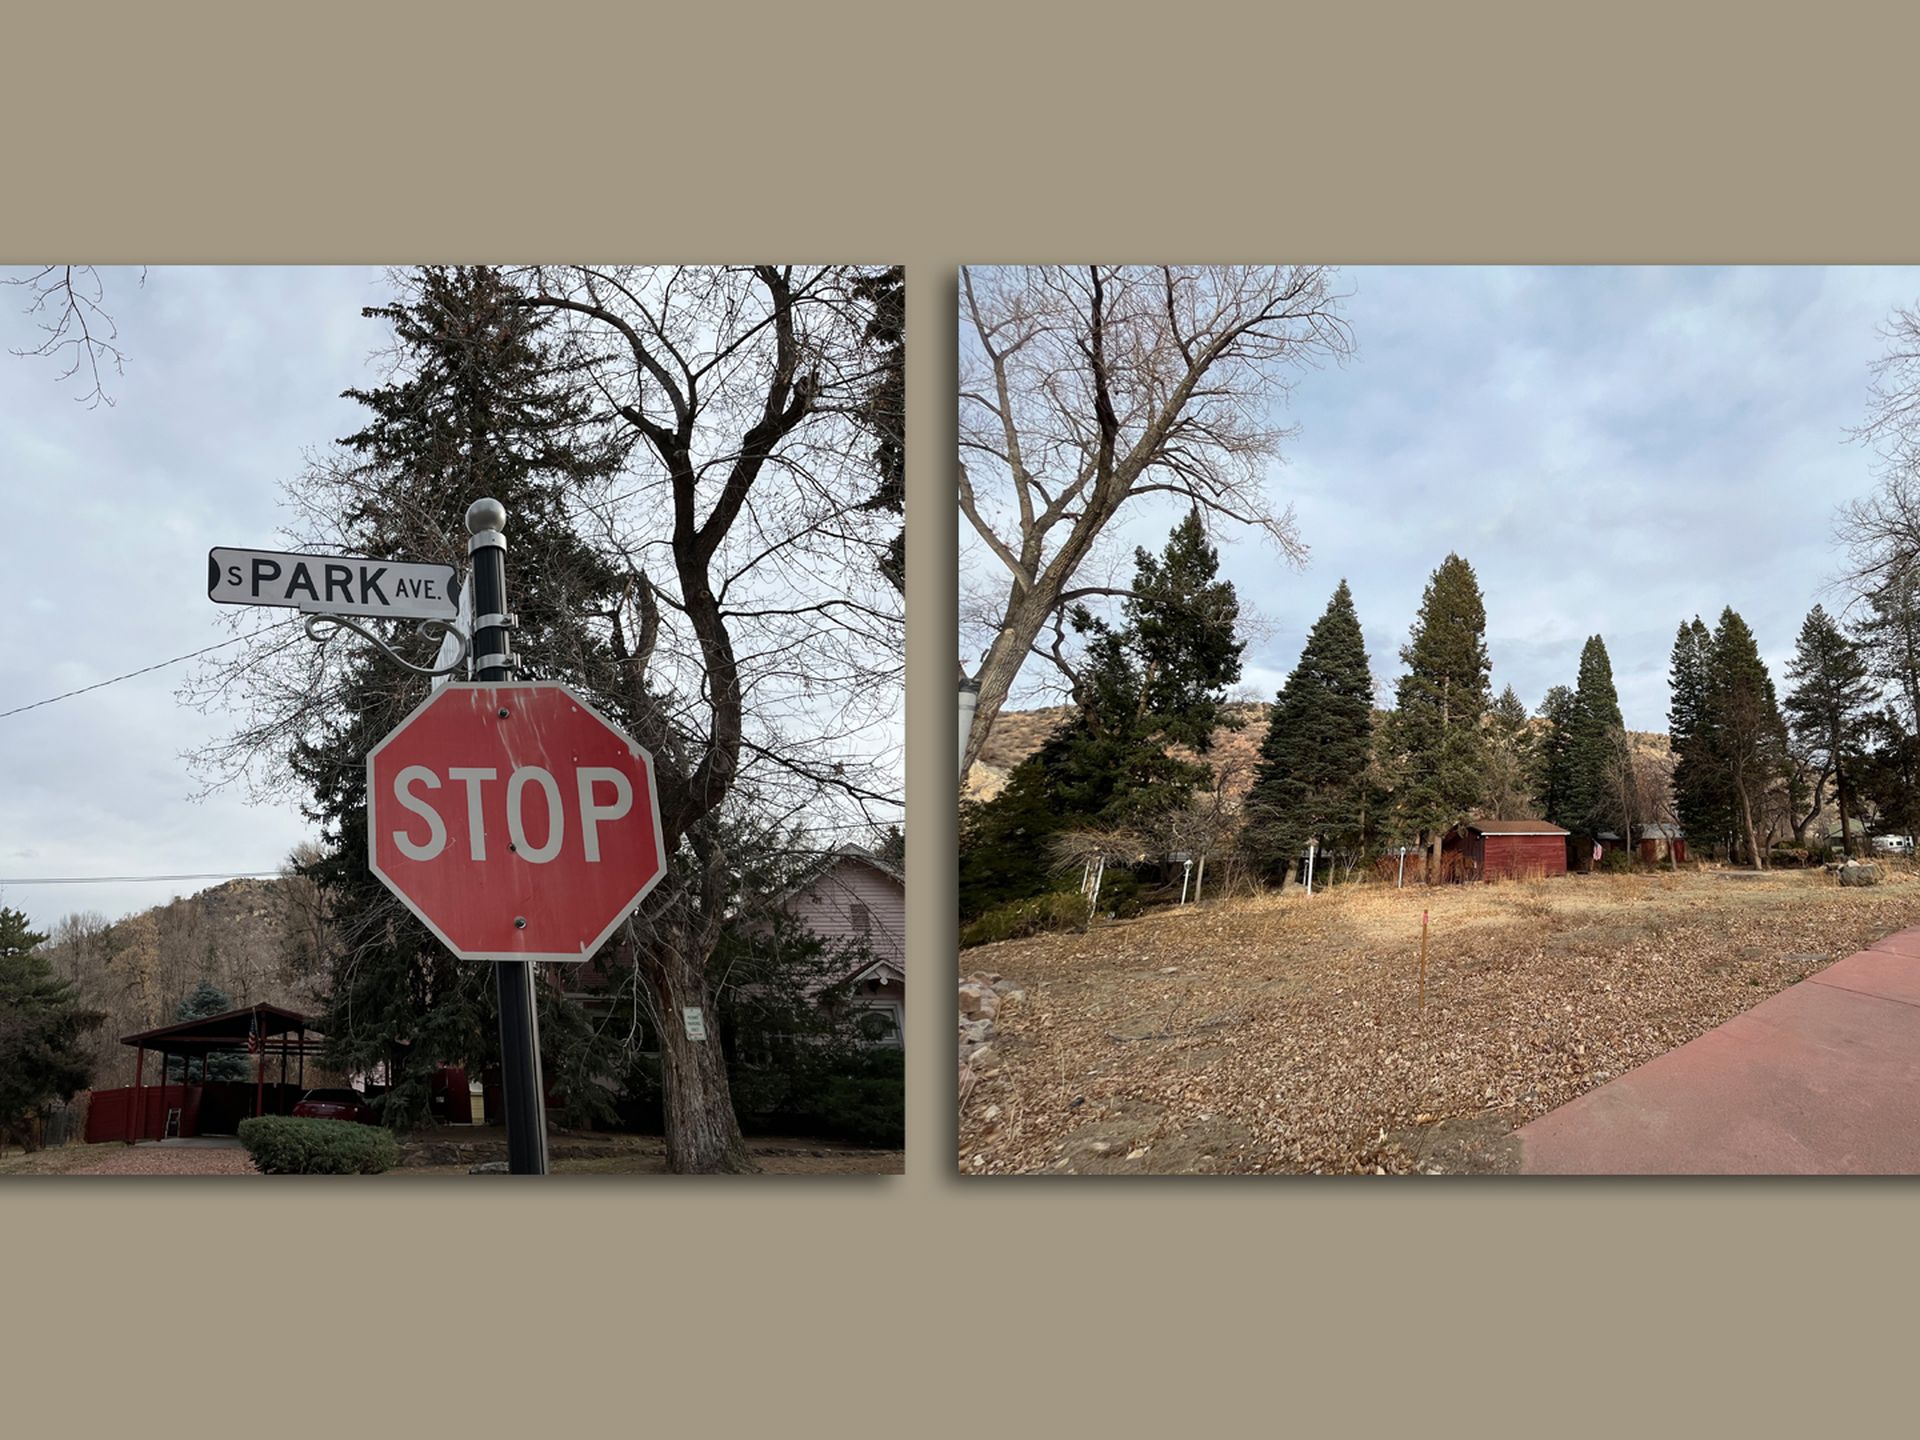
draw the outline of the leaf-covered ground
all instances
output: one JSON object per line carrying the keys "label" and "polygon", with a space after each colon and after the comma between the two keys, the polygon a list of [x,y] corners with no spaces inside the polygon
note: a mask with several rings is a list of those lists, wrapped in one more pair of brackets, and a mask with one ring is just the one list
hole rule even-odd
{"label": "leaf-covered ground", "polygon": [[[1367,886],[1166,911],[1085,934],[1049,935],[965,951],[960,972],[993,971],[1020,982],[1028,993],[998,1017],[1000,1068],[974,1088],[961,1113],[959,1163],[965,1173],[1447,1172],[1507,1170],[1518,1158],[1513,1128],[1723,1022],[1841,957],[1920,921],[1920,878],[1897,872],[1877,887],[1845,889],[1820,870],[1765,874],[1701,871],[1402,890]],[[1431,912],[1424,1013],[1417,1002],[1421,911]]]}

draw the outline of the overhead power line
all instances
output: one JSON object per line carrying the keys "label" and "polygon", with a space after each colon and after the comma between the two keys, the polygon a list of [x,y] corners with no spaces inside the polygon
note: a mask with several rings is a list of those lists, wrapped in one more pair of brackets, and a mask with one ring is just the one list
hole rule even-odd
{"label": "overhead power line", "polygon": [[0,720],[12,716],[95,690],[206,654],[252,637],[245,635],[238,635],[221,642],[58,695],[0,712]]}

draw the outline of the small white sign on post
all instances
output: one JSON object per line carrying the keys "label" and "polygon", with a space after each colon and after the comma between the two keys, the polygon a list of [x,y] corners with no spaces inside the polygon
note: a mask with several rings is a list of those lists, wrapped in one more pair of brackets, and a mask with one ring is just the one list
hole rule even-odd
{"label": "small white sign on post", "polygon": [[[470,575],[459,588],[457,607],[457,624],[444,636],[433,663],[435,670],[443,672],[434,675],[430,682],[430,688],[436,691],[452,679],[456,663],[460,658],[467,638],[473,634],[472,584]],[[469,653],[464,678],[470,678],[472,670],[471,657]]]}
{"label": "small white sign on post", "polygon": [[683,1007],[682,1014],[687,1039],[694,1041],[705,1041],[707,1034],[703,1013],[700,1007]]}
{"label": "small white sign on post", "polygon": [[309,612],[405,619],[454,619],[457,613],[453,565],[378,560],[361,557],[261,551],[220,547],[210,550],[208,558],[208,596],[216,603],[287,607]]}

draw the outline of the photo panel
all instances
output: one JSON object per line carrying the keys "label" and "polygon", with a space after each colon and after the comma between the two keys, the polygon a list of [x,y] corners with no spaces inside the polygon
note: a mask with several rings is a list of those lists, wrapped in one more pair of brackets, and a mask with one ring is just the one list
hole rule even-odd
{"label": "photo panel", "polygon": [[390,268],[17,266],[0,272],[8,350],[0,374],[0,465],[12,503],[7,566],[22,620],[9,653],[0,837],[0,1174],[899,1173],[904,1157],[904,269],[878,265],[422,265]]}
{"label": "photo panel", "polygon": [[1880,1174],[1920,1172],[1920,870],[1920,269],[1893,267],[1059,265],[963,267],[958,280],[959,681],[959,1168],[963,1174]]}

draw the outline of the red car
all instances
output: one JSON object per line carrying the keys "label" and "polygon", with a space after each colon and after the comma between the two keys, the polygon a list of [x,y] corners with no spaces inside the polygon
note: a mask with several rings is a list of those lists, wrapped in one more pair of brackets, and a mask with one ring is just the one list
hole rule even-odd
{"label": "red car", "polygon": [[364,1096],[351,1088],[320,1088],[307,1091],[291,1110],[294,1117],[332,1119],[372,1125],[379,1123],[377,1115]]}

